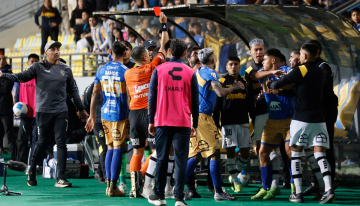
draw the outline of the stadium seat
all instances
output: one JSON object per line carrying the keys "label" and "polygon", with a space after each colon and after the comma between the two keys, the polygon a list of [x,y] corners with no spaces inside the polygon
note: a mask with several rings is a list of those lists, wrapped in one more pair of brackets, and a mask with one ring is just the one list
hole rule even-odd
{"label": "stadium seat", "polygon": [[354,113],[358,104],[360,96],[360,83],[359,81],[360,77],[360,73],[355,74],[357,75],[348,80],[342,80],[339,85],[335,86],[334,89],[335,94],[337,94],[339,99],[338,116],[335,125],[335,137],[342,137],[346,136],[349,129],[354,116]]}

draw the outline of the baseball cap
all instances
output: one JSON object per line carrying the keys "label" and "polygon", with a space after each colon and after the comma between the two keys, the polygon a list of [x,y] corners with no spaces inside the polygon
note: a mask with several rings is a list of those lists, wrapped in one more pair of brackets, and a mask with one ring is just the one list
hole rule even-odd
{"label": "baseball cap", "polygon": [[47,43],[44,48],[45,53],[52,45],[55,45],[60,47],[63,45],[61,43],[53,40],[52,40],[48,42]]}
{"label": "baseball cap", "polygon": [[157,46],[155,42],[156,41],[150,40],[146,40],[143,44],[143,46],[147,49],[149,49],[151,47],[156,47]]}

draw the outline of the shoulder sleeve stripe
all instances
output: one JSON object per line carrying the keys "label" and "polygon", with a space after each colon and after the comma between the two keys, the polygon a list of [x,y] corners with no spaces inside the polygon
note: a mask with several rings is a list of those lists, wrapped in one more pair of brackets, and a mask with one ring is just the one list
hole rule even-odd
{"label": "shoulder sleeve stripe", "polygon": [[303,77],[305,77],[305,76],[308,71],[306,67],[307,66],[301,65],[303,66],[299,66],[300,71]]}
{"label": "shoulder sleeve stripe", "polygon": [[249,74],[253,69],[251,65],[249,68],[244,71]]}
{"label": "shoulder sleeve stripe", "polygon": [[222,83],[224,83],[226,79],[223,77],[224,78],[220,78],[219,81]]}

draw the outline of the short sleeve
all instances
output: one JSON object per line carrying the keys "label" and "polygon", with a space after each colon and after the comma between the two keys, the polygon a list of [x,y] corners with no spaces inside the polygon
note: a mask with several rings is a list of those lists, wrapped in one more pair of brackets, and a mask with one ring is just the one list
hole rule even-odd
{"label": "short sleeve", "polygon": [[157,66],[165,62],[165,57],[162,53],[158,53],[156,57],[154,58],[150,64],[151,64],[152,70],[154,70],[156,66]]}
{"label": "short sleeve", "polygon": [[218,76],[216,72],[217,71],[210,70],[209,68],[209,70],[202,72],[200,72],[202,78],[207,81],[214,81],[219,82]]}
{"label": "short sleeve", "polygon": [[101,83],[100,80],[101,80],[100,73],[102,68],[100,68],[97,72],[95,76],[95,78],[94,83],[97,84]]}

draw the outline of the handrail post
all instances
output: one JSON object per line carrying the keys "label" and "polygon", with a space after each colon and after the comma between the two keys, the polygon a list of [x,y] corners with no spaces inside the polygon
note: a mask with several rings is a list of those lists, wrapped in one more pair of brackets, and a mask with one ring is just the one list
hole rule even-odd
{"label": "handrail post", "polygon": [[23,70],[23,58],[21,58],[21,73]]}

